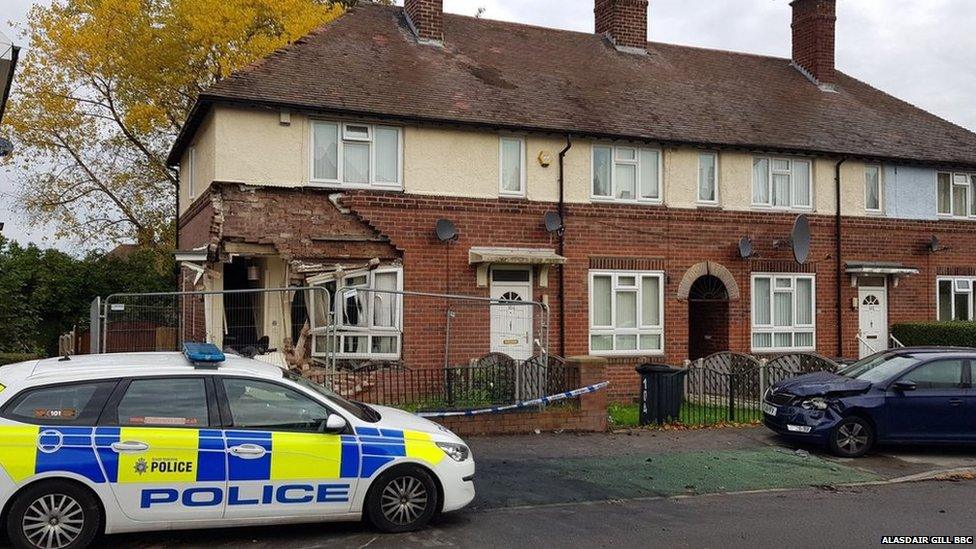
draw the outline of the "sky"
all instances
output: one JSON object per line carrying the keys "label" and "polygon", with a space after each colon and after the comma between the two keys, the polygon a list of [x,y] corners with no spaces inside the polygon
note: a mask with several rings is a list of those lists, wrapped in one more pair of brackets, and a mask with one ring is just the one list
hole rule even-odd
{"label": "sky", "polygon": [[[839,69],[880,89],[976,132],[976,0],[838,0],[837,65]],[[649,0],[649,38],[655,41],[789,57],[790,53],[790,0]],[[483,7],[482,17],[589,32],[593,29],[593,0],[444,0],[445,11],[473,16]],[[53,241],[48,227],[29,227],[11,204],[18,183],[15,175],[0,169],[0,221],[6,224],[2,234],[23,242],[30,241],[70,250],[78,248],[73,242]],[[0,0],[0,30],[19,42],[10,22],[25,23],[27,10],[35,0]]]}

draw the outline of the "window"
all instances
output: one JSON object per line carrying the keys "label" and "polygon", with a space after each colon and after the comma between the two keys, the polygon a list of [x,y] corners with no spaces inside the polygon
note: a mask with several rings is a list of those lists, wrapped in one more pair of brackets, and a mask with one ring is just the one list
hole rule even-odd
{"label": "window", "polygon": [[611,272],[603,271],[590,271],[590,349],[593,354],[610,355],[642,355],[663,353],[663,314],[664,288],[663,273],[657,272],[622,271]]}
{"label": "window", "polygon": [[812,209],[811,164],[808,160],[784,158],[755,157],[753,171],[753,205],[786,209]]}
{"label": "window", "polygon": [[500,142],[500,193],[504,195],[525,196],[525,144],[523,138],[509,137],[501,137]]}
{"label": "window", "polygon": [[882,209],[882,194],[881,167],[876,165],[870,165],[865,167],[865,209],[870,212],[880,212]]}
{"label": "window", "polygon": [[[314,292],[313,313],[316,319],[324,320],[333,316],[336,326],[335,340],[338,358],[361,359],[383,359],[394,360],[399,358],[402,327],[402,297],[395,292],[402,290],[402,269],[393,267],[388,267],[366,272],[350,272],[337,281],[333,275],[310,279],[311,284],[324,287],[328,292]],[[330,336],[322,335],[313,338],[313,356],[325,356],[331,348]],[[330,304],[319,302],[326,294],[331,300]]]}
{"label": "window", "polygon": [[208,405],[204,378],[156,378],[152,379],[135,379],[130,383],[117,408],[118,425],[125,426],[205,427],[209,425]]}
{"label": "window", "polygon": [[401,129],[396,127],[323,121],[312,121],[312,166],[311,181],[317,183],[332,183],[358,187],[369,186],[401,187]]}
{"label": "window", "polygon": [[900,381],[913,381],[919,389],[943,389],[962,388],[963,360],[955,359],[953,360],[941,360],[928,363],[918,367],[901,378]]}
{"label": "window", "polygon": [[813,350],[815,346],[815,278],[811,275],[775,274],[758,274],[753,276],[752,285],[752,347],[754,351],[759,352],[802,350]]}
{"label": "window", "polygon": [[195,195],[196,191],[194,177],[195,179],[195,146],[188,149],[187,158],[187,172],[186,177],[188,197],[192,199]]}
{"label": "window", "polygon": [[115,381],[108,382],[84,383],[54,386],[32,389],[13,399],[4,415],[13,419],[30,423],[86,425],[94,425],[101,409],[115,385]]}
{"label": "window", "polygon": [[960,174],[938,173],[938,201],[937,210],[939,215],[955,217],[967,217],[976,216],[976,174]]}
{"label": "window", "polygon": [[973,287],[975,279],[971,277],[942,277],[937,279],[938,295],[938,303],[937,320],[942,321],[968,321],[974,319],[973,312]]}
{"label": "window", "polygon": [[718,202],[718,177],[717,173],[718,155],[714,153],[701,153],[699,157],[698,182],[698,201],[704,203],[711,203],[713,204]]}
{"label": "window", "polygon": [[597,199],[607,199],[627,201],[661,202],[661,151],[654,149],[648,149],[623,146],[595,145],[592,150],[592,178],[591,197]]}
{"label": "window", "polygon": [[310,398],[291,389],[274,383],[256,380],[230,378],[222,381],[230,410],[234,427],[248,429],[281,430],[318,432],[331,413],[326,407]]}

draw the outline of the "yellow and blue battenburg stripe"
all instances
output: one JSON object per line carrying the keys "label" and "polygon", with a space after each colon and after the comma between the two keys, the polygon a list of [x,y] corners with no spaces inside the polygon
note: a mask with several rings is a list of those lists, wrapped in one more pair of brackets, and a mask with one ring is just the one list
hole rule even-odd
{"label": "yellow and blue battenburg stripe", "polygon": [[[13,426],[0,428],[0,465],[16,483],[38,474],[53,472],[71,472],[96,483],[180,483],[234,481],[272,481],[370,478],[381,468],[399,458],[410,458],[437,465],[445,456],[427,433],[367,427],[358,427],[353,435],[155,427],[112,427]],[[232,455],[227,449],[244,444],[263,447],[265,454],[253,460]],[[149,445],[145,452],[119,453],[111,446],[122,441],[138,441]]]}

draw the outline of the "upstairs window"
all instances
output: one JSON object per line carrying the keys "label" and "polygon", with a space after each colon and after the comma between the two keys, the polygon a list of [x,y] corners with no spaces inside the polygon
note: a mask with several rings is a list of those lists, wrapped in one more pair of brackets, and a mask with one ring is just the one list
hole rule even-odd
{"label": "upstairs window", "polygon": [[192,199],[196,196],[195,173],[195,147],[190,147],[187,153],[187,171],[186,178],[188,197]]}
{"label": "upstairs window", "polygon": [[355,187],[377,186],[382,187],[401,187],[401,151],[402,133],[400,128],[396,127],[365,124],[312,121],[312,166],[311,181],[315,183],[329,183]]}
{"label": "upstairs window", "polygon": [[714,153],[701,153],[699,157],[698,182],[698,202],[708,204],[714,204],[718,203],[718,174],[717,169],[718,159],[718,155]]}
{"label": "upstairs window", "polygon": [[629,202],[661,202],[661,154],[660,150],[622,146],[595,145],[592,150],[592,177],[591,196],[595,199]]}
{"label": "upstairs window", "polygon": [[812,209],[812,185],[811,180],[812,166],[809,160],[787,158],[765,157],[755,157],[753,171],[753,205],[758,206],[782,209]]}
{"label": "upstairs window", "polygon": [[976,174],[962,174],[938,173],[938,215],[963,218],[966,217],[976,217]]}
{"label": "upstairs window", "polygon": [[881,213],[882,207],[882,194],[881,171],[880,166],[874,165],[869,165],[865,167],[865,209],[869,212]]}
{"label": "upstairs window", "polygon": [[525,196],[525,144],[524,139],[515,137],[501,137],[500,142],[500,194],[512,196]]}

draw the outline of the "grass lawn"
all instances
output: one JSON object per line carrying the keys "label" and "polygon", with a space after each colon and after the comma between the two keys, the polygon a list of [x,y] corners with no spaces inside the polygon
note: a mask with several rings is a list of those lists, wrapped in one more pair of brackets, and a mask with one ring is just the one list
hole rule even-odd
{"label": "grass lawn", "polygon": [[[727,407],[721,406],[700,405],[686,402],[682,406],[679,415],[680,421],[674,423],[691,427],[698,426],[707,426],[721,424],[754,424],[759,422],[761,417],[757,410],[747,409],[737,409],[737,421],[729,421],[729,411]],[[634,427],[639,425],[639,415],[638,404],[609,404],[607,409],[611,426],[616,427]]]}

